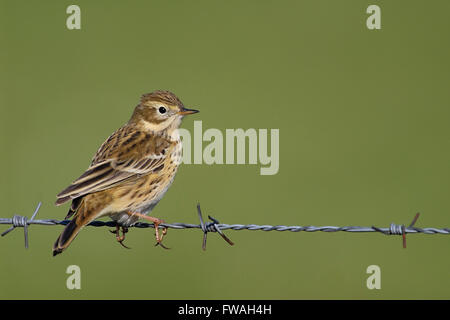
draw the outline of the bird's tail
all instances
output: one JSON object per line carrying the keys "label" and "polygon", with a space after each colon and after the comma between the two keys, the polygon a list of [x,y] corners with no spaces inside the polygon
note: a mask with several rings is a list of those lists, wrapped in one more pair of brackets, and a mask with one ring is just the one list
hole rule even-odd
{"label": "bird's tail", "polygon": [[67,224],[62,232],[57,239],[53,246],[53,256],[59,254],[68,247],[75,238],[81,229],[95,219],[96,217],[95,213],[89,211],[87,207],[85,202],[83,201],[78,208],[73,219]]}

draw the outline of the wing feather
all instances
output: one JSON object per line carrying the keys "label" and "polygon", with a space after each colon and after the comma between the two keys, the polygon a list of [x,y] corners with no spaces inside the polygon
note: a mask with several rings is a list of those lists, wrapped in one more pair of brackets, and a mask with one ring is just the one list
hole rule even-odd
{"label": "wing feather", "polygon": [[[126,182],[132,181],[144,175],[161,170],[167,155],[171,142],[164,137],[158,137],[158,143],[152,142],[147,135],[143,134],[139,141],[136,137],[136,132],[129,133],[133,138],[133,148],[127,148],[127,144],[131,139],[126,139],[127,134],[120,130],[116,132],[121,139],[125,138],[123,143],[117,143],[117,139],[114,139],[114,134],[104,143],[98,151],[90,167],[76,180],[69,186],[57,195],[56,205],[59,205],[67,201],[81,197],[88,194],[105,190]],[[123,154],[123,150],[127,150],[128,153]]]}

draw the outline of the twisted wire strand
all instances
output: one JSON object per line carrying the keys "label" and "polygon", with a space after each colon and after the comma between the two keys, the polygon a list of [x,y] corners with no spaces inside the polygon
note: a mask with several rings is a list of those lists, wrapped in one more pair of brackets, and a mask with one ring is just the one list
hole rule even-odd
{"label": "twisted wire strand", "polygon": [[[237,231],[246,230],[252,231],[307,232],[375,232],[382,233],[386,235],[402,235],[404,247],[406,247],[406,242],[405,235],[418,233],[427,234],[433,234],[450,235],[450,228],[435,228],[431,227],[425,228],[413,227],[420,214],[416,214],[411,224],[407,227],[391,223],[389,227],[377,227],[373,226],[369,227],[359,226],[297,226],[275,225],[239,224],[224,224],[210,216],[207,217],[212,221],[204,223],[199,203],[197,208],[200,224],[178,223],[161,223],[158,228],[185,229],[201,229],[203,232],[203,250],[206,250],[206,236],[208,232],[216,232],[220,234],[225,241],[231,245],[235,244],[221,231],[226,230],[233,230]],[[30,219],[24,216],[15,215],[11,218],[0,218],[0,224],[13,225],[0,235],[4,236],[19,226],[24,228],[25,243],[25,247],[28,248],[28,226],[33,224],[40,225],[67,225],[71,220],[41,219],[34,219],[40,209],[41,203],[39,203]],[[117,227],[116,221],[93,221],[87,226],[98,227]],[[155,228],[155,224],[143,222],[138,222],[131,227],[140,228]]]}

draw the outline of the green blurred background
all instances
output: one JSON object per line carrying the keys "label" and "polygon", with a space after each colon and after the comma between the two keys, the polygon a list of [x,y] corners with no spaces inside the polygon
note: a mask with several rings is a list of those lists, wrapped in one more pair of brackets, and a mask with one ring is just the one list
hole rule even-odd
{"label": "green blurred background", "polygon": [[[450,73],[450,1],[209,1],[1,1],[1,74],[1,178],[0,189],[1,217],[10,217],[15,213],[30,215],[39,201],[44,202],[38,217],[62,219],[68,207],[54,207],[55,195],[86,169],[93,154],[108,135],[128,120],[141,94],[158,89],[172,90],[185,104],[202,110],[200,114],[184,120],[183,128],[193,129],[193,120],[203,120],[203,128],[280,128],[280,170],[276,176],[260,176],[258,165],[183,165],[168,193],[152,213],[168,222],[197,223],[195,204],[199,200],[205,212],[225,223],[388,226],[392,222],[409,224],[416,212],[421,212],[418,227],[450,227],[449,77]],[[202,252],[200,230],[170,231],[164,243],[173,249],[167,251],[154,246],[153,229],[131,229],[126,242],[133,250],[123,249],[105,228],[85,228],[65,253],[54,258],[50,249],[62,227],[31,226],[29,250],[24,250],[22,229],[0,239],[0,298],[83,299],[354,299],[450,299],[450,240],[448,236],[409,235],[407,249],[402,249],[401,238],[374,234],[329,233],[225,232],[237,244],[231,248],[217,235],[209,234],[208,251]],[[381,5],[382,29],[373,31],[366,29],[366,8],[371,4]],[[72,264],[81,266],[82,290],[67,290],[65,269]],[[82,30],[66,29],[66,7],[75,3],[81,7]],[[366,268],[373,263],[381,267],[381,290],[366,289]]]}

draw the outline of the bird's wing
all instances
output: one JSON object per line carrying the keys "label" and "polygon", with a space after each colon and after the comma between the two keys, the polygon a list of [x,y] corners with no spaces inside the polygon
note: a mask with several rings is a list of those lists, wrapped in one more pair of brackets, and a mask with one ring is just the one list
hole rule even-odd
{"label": "bird's wing", "polygon": [[108,189],[126,182],[128,182],[155,171],[161,170],[168,153],[168,149],[172,142],[163,136],[153,136],[140,132],[122,132],[118,130],[101,146],[93,160],[91,166],[76,180],[69,186],[57,195],[56,205],[62,204],[69,200],[78,198],[84,195]]}

